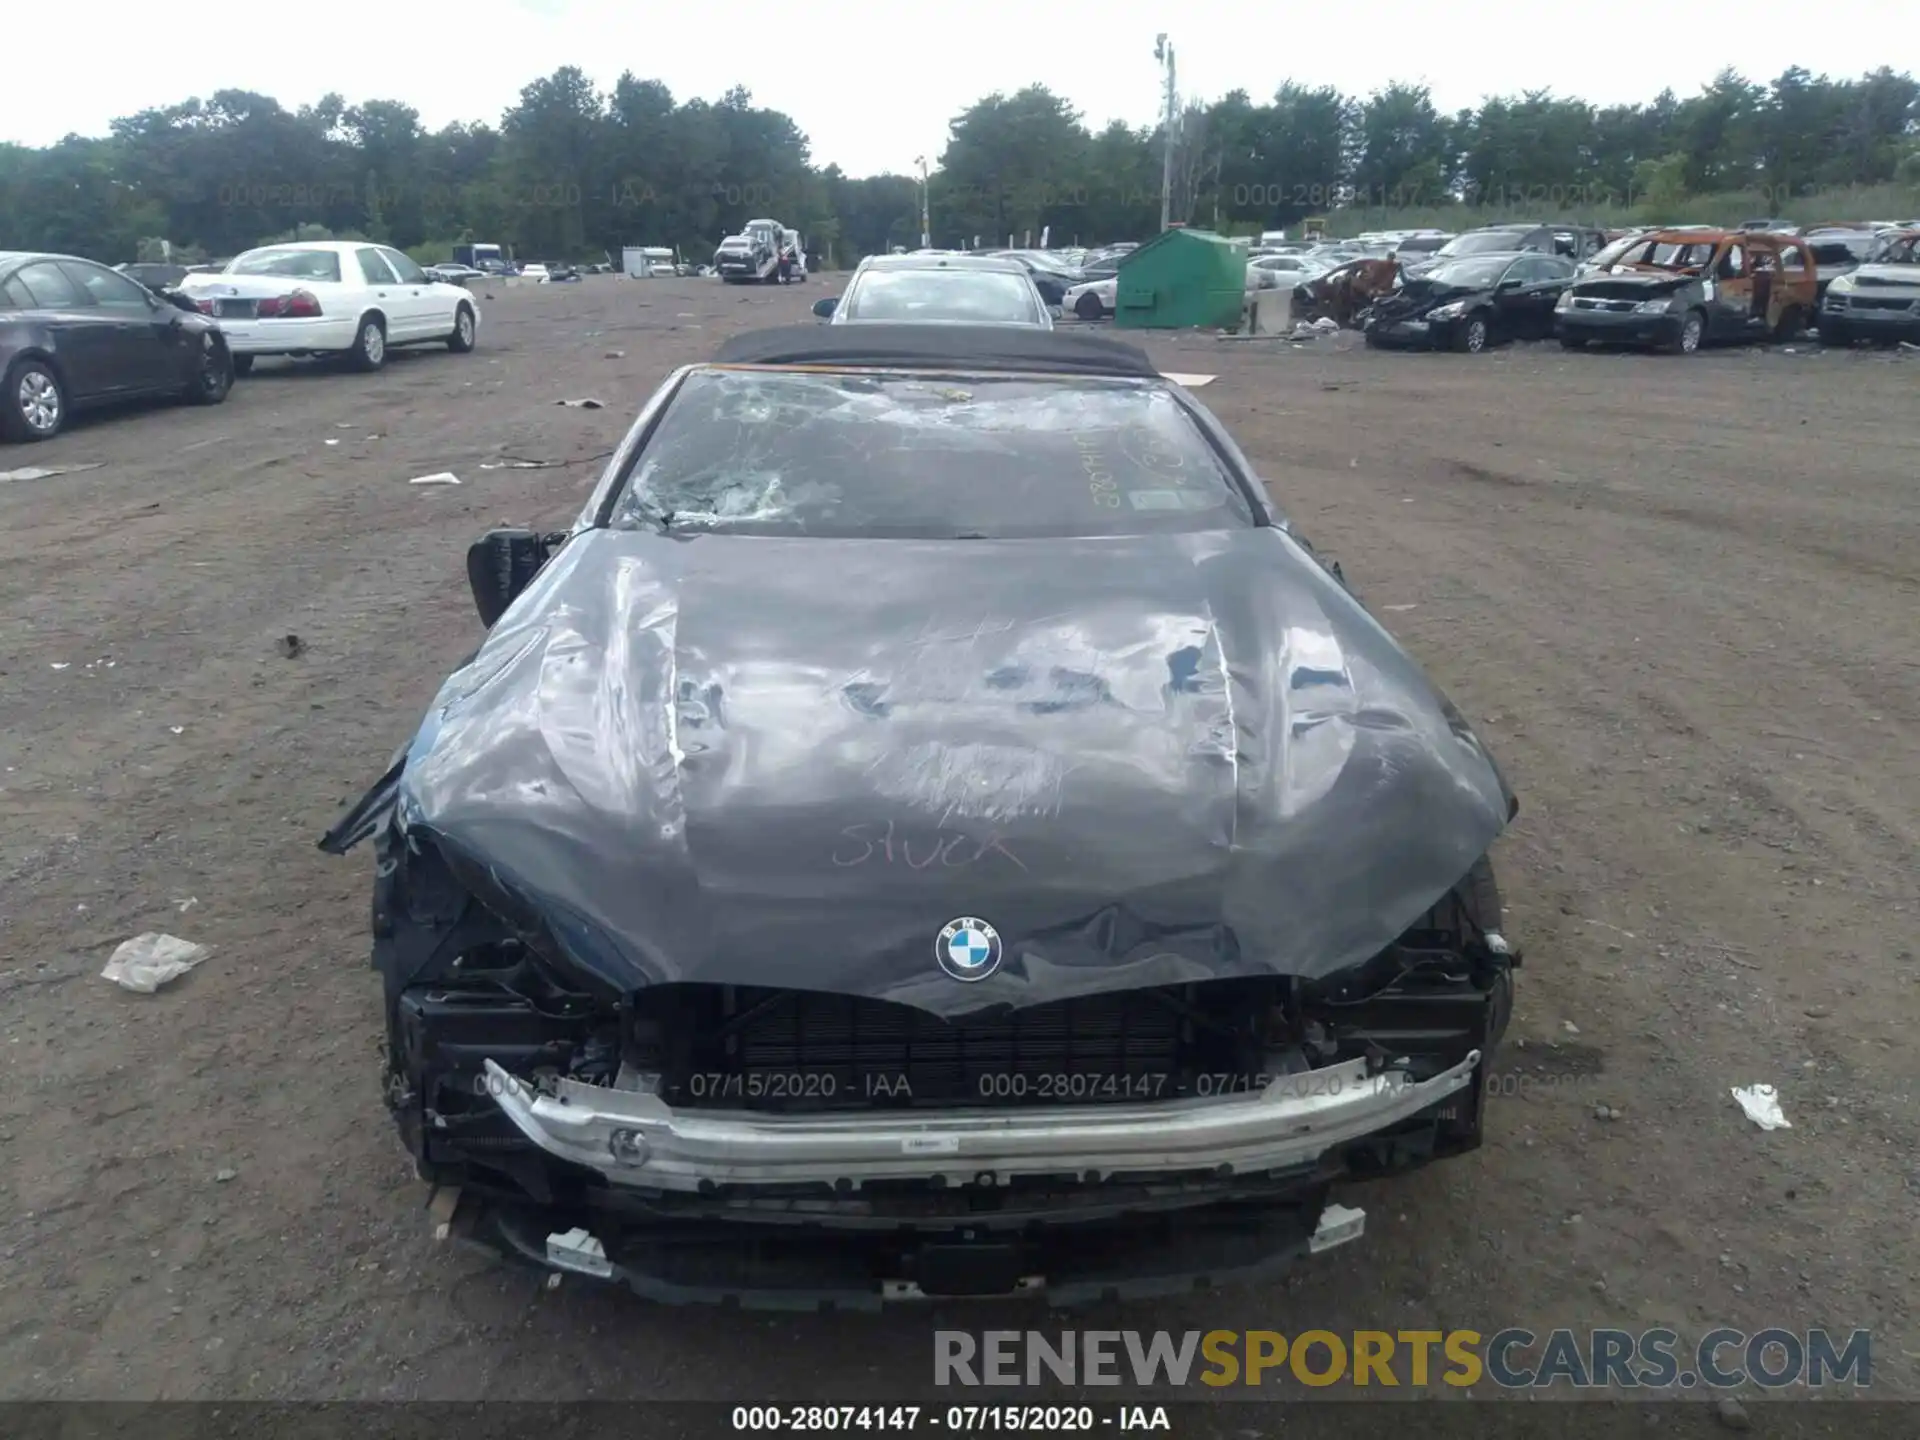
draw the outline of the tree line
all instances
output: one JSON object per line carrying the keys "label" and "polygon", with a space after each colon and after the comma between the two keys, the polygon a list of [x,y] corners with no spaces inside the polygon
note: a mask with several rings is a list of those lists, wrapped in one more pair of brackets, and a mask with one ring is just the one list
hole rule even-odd
{"label": "tree line", "polygon": [[[528,84],[500,121],[426,129],[412,106],[386,99],[350,105],[336,94],[290,111],[268,95],[233,89],[117,120],[106,137],[71,136],[47,148],[0,145],[0,247],[73,252],[112,262],[146,257],[162,239],[192,255],[226,256],[266,239],[305,233],[364,236],[437,258],[462,238],[511,244],[522,257],[583,259],[631,244],[671,244],[700,259],[748,219],[765,214],[801,229],[814,253],[844,261],[920,238],[919,176],[847,177],[836,164],[816,165],[799,124],[736,87],[716,102],[675,99],[665,84],[625,74],[606,92],[572,66]],[[1364,98],[1286,82],[1265,102],[1238,91],[1180,113],[1173,142],[1173,219],[1242,234],[1326,214],[1347,231],[1436,212],[1460,225],[1487,211],[1573,218],[1652,209],[1677,222],[1690,198],[1725,195],[1776,213],[1847,203],[1898,204],[1920,211],[1920,81],[1885,66],[1853,80],[1792,69],[1763,84],[1725,70],[1695,96],[1604,107],[1535,90],[1444,115],[1425,87],[1393,83]],[[935,244],[1003,243],[1008,235],[1085,243],[1147,236],[1159,229],[1164,134],[1118,122],[1094,131],[1066,99],[1036,86],[984,98],[957,117],[927,188]]]}

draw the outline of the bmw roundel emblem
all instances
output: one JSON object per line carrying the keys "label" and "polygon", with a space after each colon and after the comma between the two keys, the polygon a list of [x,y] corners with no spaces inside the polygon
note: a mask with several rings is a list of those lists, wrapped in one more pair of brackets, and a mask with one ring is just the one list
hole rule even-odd
{"label": "bmw roundel emblem", "polygon": [[950,922],[940,932],[936,945],[936,957],[941,968],[951,977],[962,982],[973,982],[985,979],[997,969],[1002,959],[1002,943],[999,933],[986,921],[973,917],[961,917]]}

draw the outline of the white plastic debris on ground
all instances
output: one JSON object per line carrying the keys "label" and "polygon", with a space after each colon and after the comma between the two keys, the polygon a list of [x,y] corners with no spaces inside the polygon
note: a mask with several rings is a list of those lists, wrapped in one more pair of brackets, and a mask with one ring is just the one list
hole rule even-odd
{"label": "white plastic debris on ground", "polygon": [[1785,1116],[1779,1103],[1775,1087],[1769,1084],[1757,1084],[1745,1088],[1733,1087],[1731,1094],[1748,1117],[1764,1131],[1793,1128]]}
{"label": "white plastic debris on ground", "polygon": [[130,991],[149,995],[196,967],[209,953],[207,947],[166,934],[146,933],[124,942],[116,948],[100,976]]}
{"label": "white plastic debris on ground", "polygon": [[460,483],[456,475],[449,471],[445,471],[413,478],[408,482],[413,485],[456,485]]}
{"label": "white plastic debris on ground", "polygon": [[45,467],[28,467],[0,472],[0,482],[27,481],[86,472],[104,468],[104,462]]}
{"label": "white plastic debris on ground", "polygon": [[1217,377],[1210,374],[1188,374],[1163,372],[1161,378],[1190,389],[1200,387],[1210,383]]}

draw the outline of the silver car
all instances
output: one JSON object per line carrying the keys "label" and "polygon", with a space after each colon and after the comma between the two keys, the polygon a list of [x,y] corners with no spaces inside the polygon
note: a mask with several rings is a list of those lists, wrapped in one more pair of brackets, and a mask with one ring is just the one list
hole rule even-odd
{"label": "silver car", "polygon": [[1052,314],[1024,266],[1010,259],[961,255],[924,254],[871,256],[858,265],[841,298],[828,297],[814,304],[814,314],[836,325],[859,323],[944,323],[1053,329]]}

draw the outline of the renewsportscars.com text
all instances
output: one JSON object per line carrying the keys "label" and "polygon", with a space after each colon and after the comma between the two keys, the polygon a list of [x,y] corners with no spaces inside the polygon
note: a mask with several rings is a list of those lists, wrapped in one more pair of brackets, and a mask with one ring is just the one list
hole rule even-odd
{"label": "renewsportscars.com text", "polygon": [[1285,1386],[1467,1387],[1608,1389],[1851,1386],[1862,1390],[1871,1384],[1871,1334],[1865,1331],[1712,1328],[1690,1344],[1672,1329],[1556,1329],[1543,1335],[1517,1326],[1488,1334],[1470,1330],[1274,1331],[1031,1331],[935,1331],[935,1384],[942,1386],[1128,1385]]}

